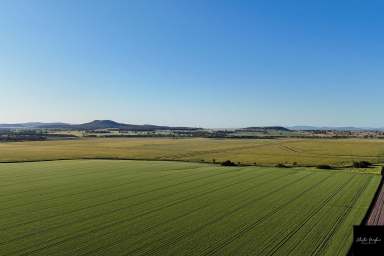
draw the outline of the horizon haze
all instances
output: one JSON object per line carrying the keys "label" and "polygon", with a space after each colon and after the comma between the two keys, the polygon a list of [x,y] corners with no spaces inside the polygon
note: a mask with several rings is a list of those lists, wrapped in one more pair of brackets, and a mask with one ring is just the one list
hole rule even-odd
{"label": "horizon haze", "polygon": [[244,127],[210,127],[196,126],[190,127],[183,125],[179,126],[167,125],[160,126],[156,124],[152,123],[141,124],[120,122],[114,120],[110,120],[94,120],[87,122],[82,123],[64,122],[31,122],[9,123],[0,123],[0,129],[4,129],[23,128],[27,129],[54,128],[64,127],[69,128],[73,125],[72,129],[78,126],[79,128],[84,125],[93,125],[95,124],[100,125],[106,128],[113,128],[117,127],[121,125],[126,125],[135,127],[140,126],[150,126],[162,128],[166,127],[173,128],[186,128],[209,129],[239,129],[256,127],[263,128],[272,128],[272,129],[281,127],[286,128],[292,130],[328,130],[351,131],[362,131],[366,130],[377,131],[384,131],[384,127],[370,127],[348,126],[331,126],[295,125],[287,126],[277,125],[261,126],[255,125]]}

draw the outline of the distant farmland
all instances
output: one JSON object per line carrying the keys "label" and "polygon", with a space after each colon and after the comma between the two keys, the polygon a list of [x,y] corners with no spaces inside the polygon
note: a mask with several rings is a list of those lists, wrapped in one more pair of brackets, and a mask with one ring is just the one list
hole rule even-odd
{"label": "distant farmland", "polygon": [[353,161],[364,160],[376,163],[384,163],[384,140],[352,139],[224,139],[178,139],[156,138],[127,138],[99,139],[84,139],[64,141],[23,142],[11,143],[0,143],[0,162],[63,159],[96,158],[127,159],[166,160],[218,162],[229,160],[249,165],[275,165],[279,163],[292,165],[307,166],[314,166],[320,164],[329,164],[339,166],[349,166]]}
{"label": "distant farmland", "polygon": [[[378,175],[300,168],[284,169],[261,167],[221,167],[197,163],[105,160],[76,160],[72,161],[60,161],[0,164],[0,255],[185,255],[242,255],[345,255],[352,240],[352,225],[360,223],[371,201],[380,179]],[[53,143],[49,152],[55,152]],[[30,155],[36,157],[36,153],[31,151]],[[147,146],[139,145],[139,149]]]}

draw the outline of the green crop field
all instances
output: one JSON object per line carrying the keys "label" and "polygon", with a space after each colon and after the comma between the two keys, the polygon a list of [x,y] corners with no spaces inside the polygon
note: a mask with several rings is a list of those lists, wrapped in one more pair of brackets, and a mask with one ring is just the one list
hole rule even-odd
{"label": "green crop field", "polygon": [[[267,167],[222,167],[206,164],[158,161],[86,160],[72,160],[26,163],[0,163],[0,255],[188,255],[346,255],[352,239],[352,225],[360,223],[371,201],[381,176],[343,171],[329,171],[310,168],[298,168],[282,169]],[[22,150],[34,157],[42,153],[27,148]],[[147,146],[154,149],[156,144]]]}
{"label": "green crop field", "polygon": [[59,141],[25,142],[11,143],[0,143],[0,162],[63,159],[96,158],[163,160],[198,161],[212,162],[214,158],[218,162],[229,160],[250,165],[275,165],[279,163],[290,164],[296,163],[301,166],[312,166],[320,164],[329,164],[337,166],[348,166],[354,161],[365,160],[375,163],[384,163],[384,140],[352,139],[271,139],[267,140],[247,139],[204,139],[200,138],[192,139],[141,138],[126,138],[106,139],[100,138],[98,139],[86,139]]}

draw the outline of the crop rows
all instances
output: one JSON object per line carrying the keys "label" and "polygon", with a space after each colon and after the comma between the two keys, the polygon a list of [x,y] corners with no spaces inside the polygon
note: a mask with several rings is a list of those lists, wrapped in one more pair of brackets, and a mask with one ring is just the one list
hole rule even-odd
{"label": "crop rows", "polygon": [[97,160],[77,160],[73,161],[0,164],[0,255],[198,255],[344,255],[350,246],[353,225],[361,222],[379,182],[379,176],[304,168],[285,169],[252,167],[219,167],[201,164],[168,162],[119,161]]}

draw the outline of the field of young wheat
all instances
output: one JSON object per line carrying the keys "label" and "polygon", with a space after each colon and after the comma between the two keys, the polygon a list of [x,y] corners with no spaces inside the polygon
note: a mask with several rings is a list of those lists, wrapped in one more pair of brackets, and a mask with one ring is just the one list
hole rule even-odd
{"label": "field of young wheat", "polygon": [[196,163],[106,160],[71,160],[27,163],[0,163],[0,255],[196,255],[345,255],[352,241],[352,225],[360,223],[371,201],[380,179],[378,175],[300,168],[283,169],[266,167],[223,167]]}

